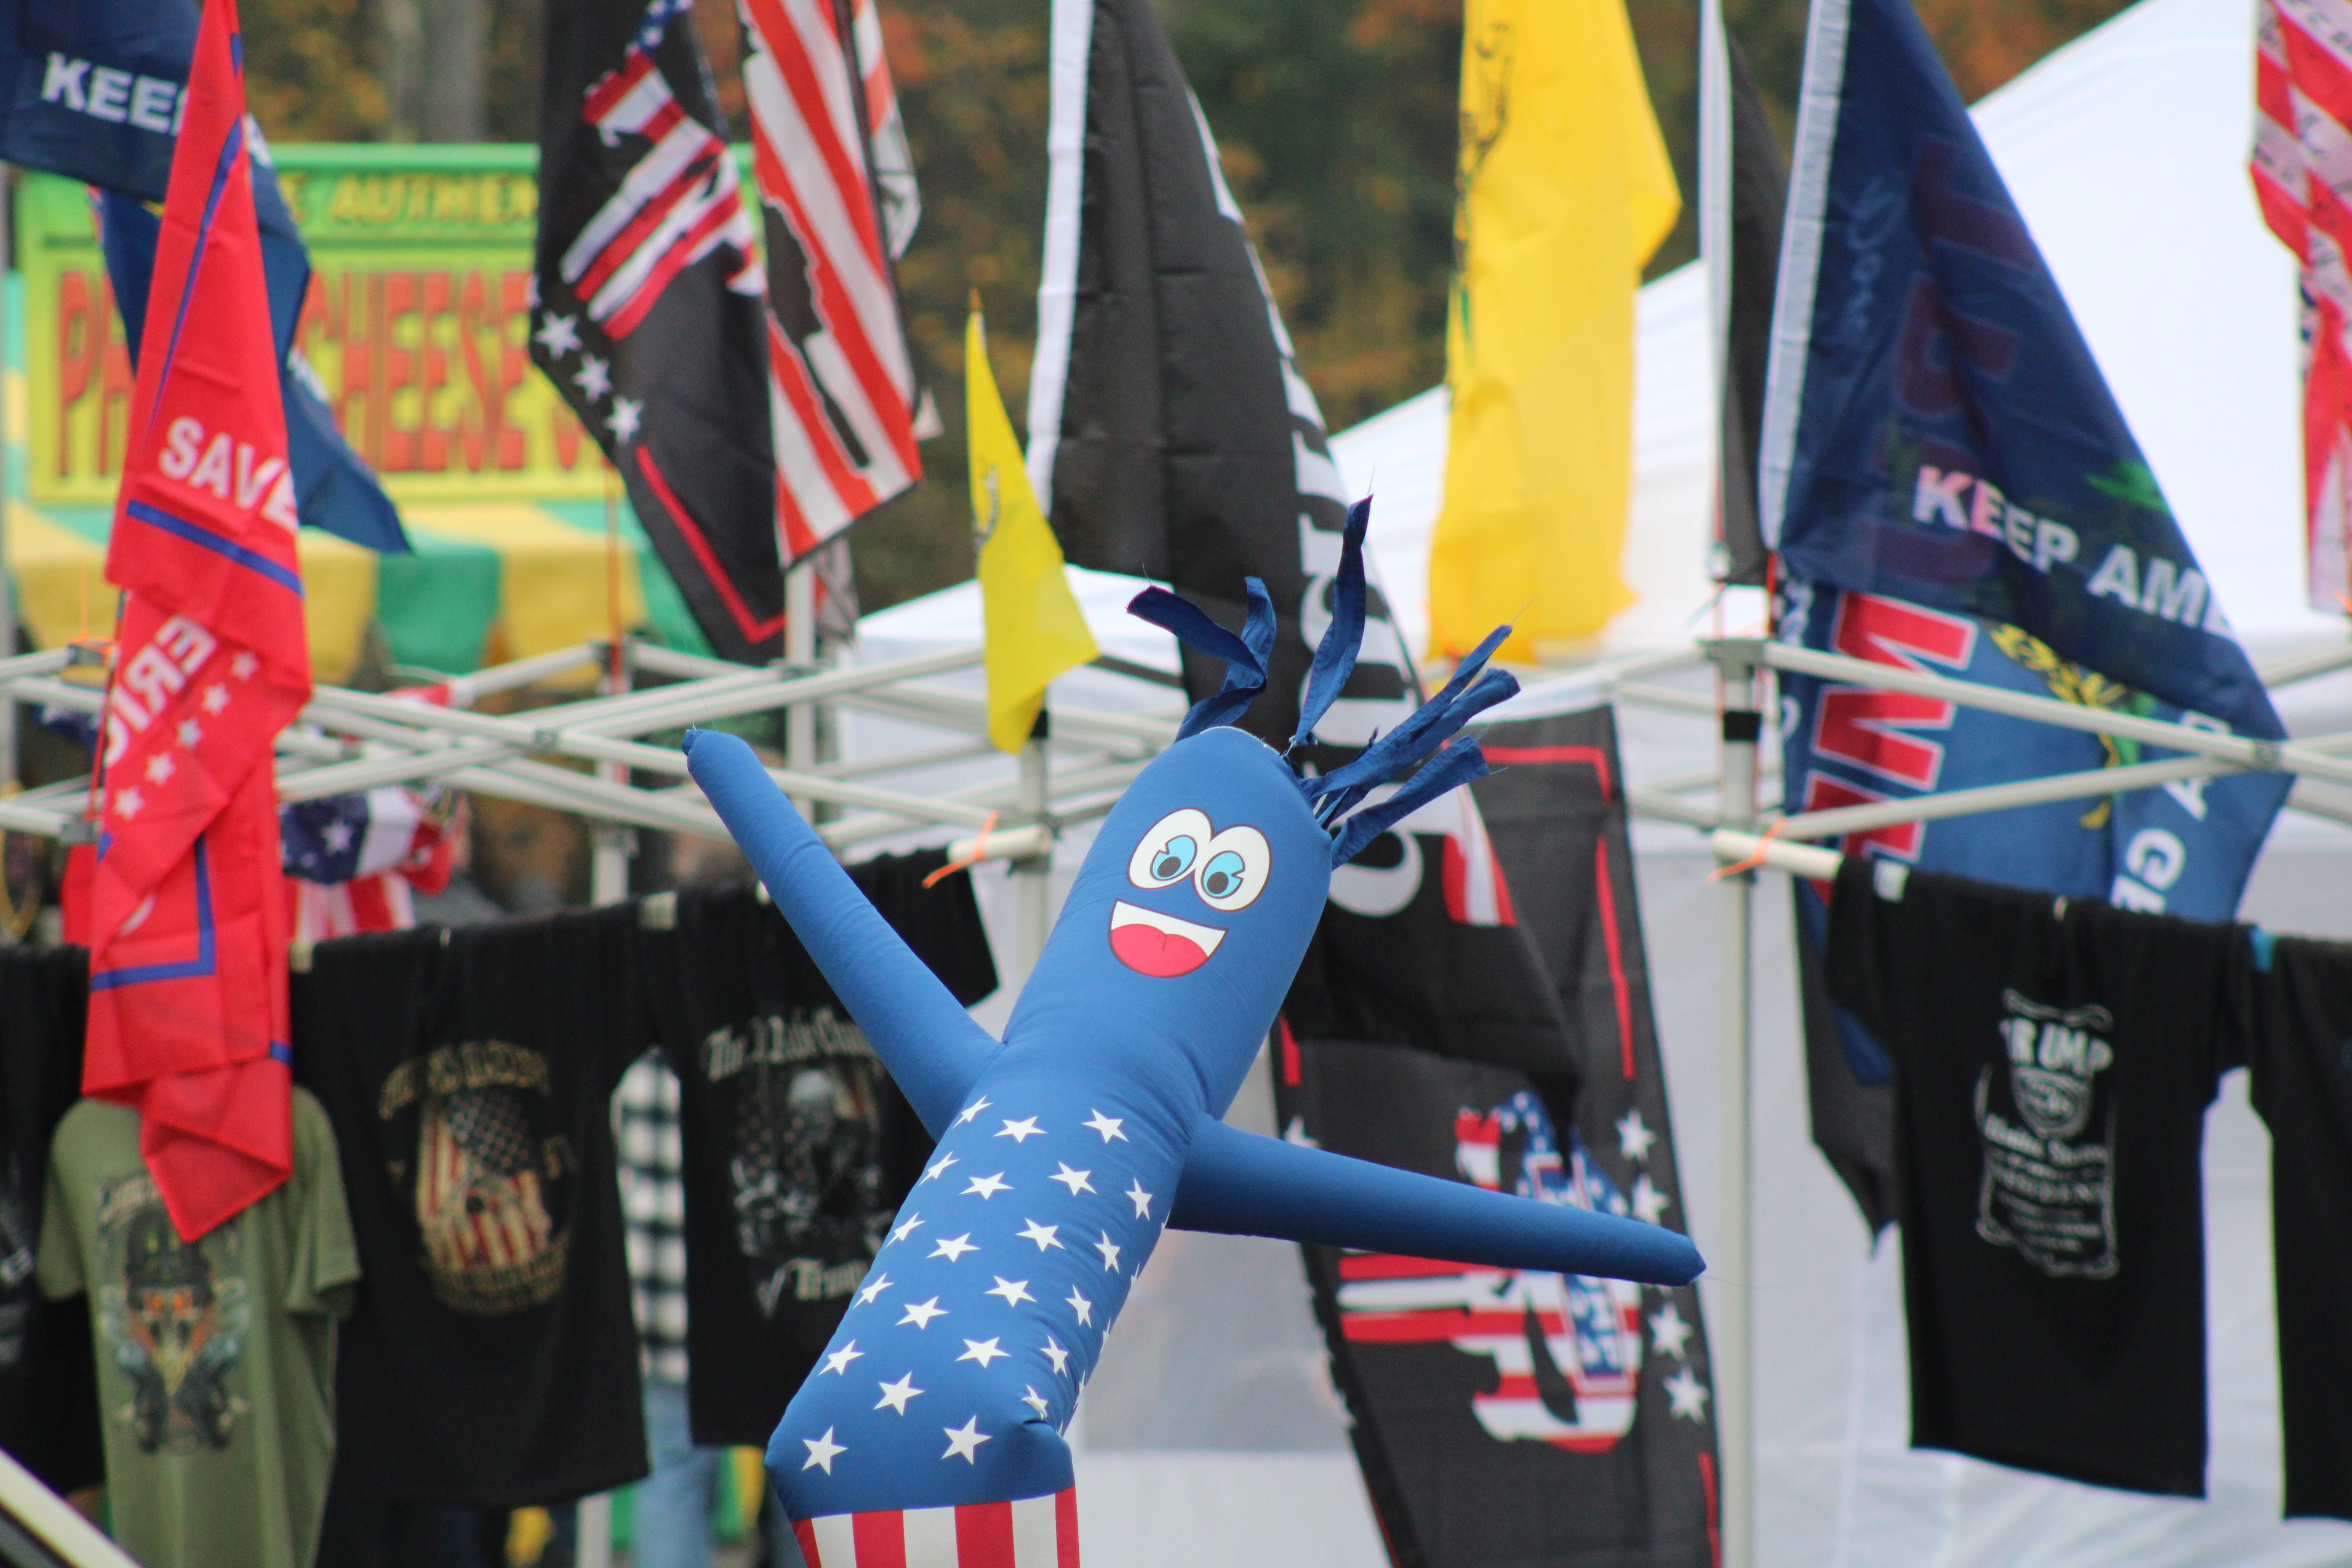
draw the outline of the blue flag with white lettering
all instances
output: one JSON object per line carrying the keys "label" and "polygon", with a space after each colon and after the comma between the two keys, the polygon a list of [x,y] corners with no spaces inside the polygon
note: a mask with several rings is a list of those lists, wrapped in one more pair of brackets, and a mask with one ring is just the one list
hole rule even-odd
{"label": "blue flag with white lettering", "polygon": [[1766,533],[1791,576],[2016,625],[2068,660],[2249,735],[2278,738],[2281,725],[1909,0],[1815,0],[1765,403],[1761,499]]}
{"label": "blue flag with white lettering", "polygon": [[[0,0],[0,160],[70,177],[110,192],[102,224],[109,272],[135,356],[156,244],[157,221],[142,203],[163,200],[169,175],[184,84],[195,42],[199,13],[184,0]],[[310,275],[309,256],[264,155],[251,164],[299,520],[380,552],[409,550],[398,512],[364,461],[348,446],[292,342]]]}

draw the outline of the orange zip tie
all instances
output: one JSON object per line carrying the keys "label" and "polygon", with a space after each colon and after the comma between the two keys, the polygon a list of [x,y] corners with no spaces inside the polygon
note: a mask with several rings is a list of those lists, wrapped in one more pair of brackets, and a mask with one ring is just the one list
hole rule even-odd
{"label": "orange zip tie", "polygon": [[1762,868],[1766,863],[1766,847],[1779,833],[1786,819],[1775,819],[1761,834],[1757,850],[1750,858],[1738,863],[1723,866],[1708,874],[1710,882]]}
{"label": "orange zip tie", "polygon": [[971,855],[959,859],[953,859],[928,875],[920,885],[928,889],[955,872],[968,869],[986,859],[987,837],[997,823],[999,813],[991,811],[981,826]]}

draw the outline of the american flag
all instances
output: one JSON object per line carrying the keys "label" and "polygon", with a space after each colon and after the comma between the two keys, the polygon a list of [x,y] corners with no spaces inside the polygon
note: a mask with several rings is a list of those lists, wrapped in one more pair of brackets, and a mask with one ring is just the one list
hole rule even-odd
{"label": "american flag", "polygon": [[920,209],[872,0],[740,0],[749,51],[743,66],[768,269],[768,353],[781,551],[789,563],[921,477],[916,438],[918,387],[899,318],[890,263],[910,238]]}
{"label": "american flag", "polygon": [[528,1116],[516,1089],[490,1086],[429,1100],[425,1107],[419,1136],[420,1166],[415,1198],[418,1225],[433,1268],[453,1277],[528,1264],[544,1256],[557,1237],[547,1209]]}
{"label": "american flag", "polygon": [[413,891],[436,892],[447,884],[454,846],[433,798],[400,786],[385,786],[362,793],[284,805],[278,810],[294,940],[313,942],[368,931],[406,929],[415,924]]}
{"label": "american flag", "polygon": [[2347,269],[2347,248],[2352,245],[2352,5],[2344,0],[2260,0],[2257,9],[2256,128],[2251,167],[2257,196],[2268,226],[2300,260],[2305,349],[2305,449],[2308,554],[2307,593],[2315,609],[2344,611],[2352,585],[2352,269]]}
{"label": "american flag", "polygon": [[676,274],[707,256],[730,247],[730,287],[747,295],[760,292],[750,221],[742,205],[736,166],[719,136],[682,108],[650,56],[669,19],[667,9],[653,6],[638,38],[625,52],[622,66],[592,87],[581,112],[609,147],[629,133],[652,144],[623,183],[562,254],[560,274],[584,302],[589,315],[617,341],[634,331]]}

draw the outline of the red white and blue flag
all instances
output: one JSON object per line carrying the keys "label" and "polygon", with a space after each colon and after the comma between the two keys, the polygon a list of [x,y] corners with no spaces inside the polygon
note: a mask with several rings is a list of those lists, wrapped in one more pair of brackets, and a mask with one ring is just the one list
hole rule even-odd
{"label": "red white and blue flag", "polygon": [[920,479],[915,426],[919,389],[900,321],[891,264],[911,237],[920,211],[873,0],[836,7],[832,0],[740,0],[749,49],[743,63],[768,272],[767,342],[780,546],[788,564]]}
{"label": "red white and blue flag", "polygon": [[2300,262],[2305,351],[2305,425],[2309,603],[2324,612],[2344,611],[2352,590],[2352,275],[2346,267],[2352,237],[2352,15],[2339,0],[2260,0],[2257,9],[2256,121],[2251,173],[2265,222]]}
{"label": "red white and blue flag", "polygon": [[182,1237],[199,1237],[282,1183],[291,1167],[285,916],[272,753],[276,736],[309,700],[310,679],[295,542],[297,518],[253,193],[236,3],[215,0],[205,9],[165,207],[134,398],[129,451],[110,540],[107,577],[129,595],[103,727],[103,804],[89,903],[91,993],[83,1089],[140,1110],[142,1152]]}
{"label": "red white and blue flag", "polygon": [[416,923],[413,895],[441,891],[451,875],[454,841],[433,796],[395,784],[359,793],[286,805],[279,811],[292,938],[298,942],[314,942],[364,932],[407,929]]}

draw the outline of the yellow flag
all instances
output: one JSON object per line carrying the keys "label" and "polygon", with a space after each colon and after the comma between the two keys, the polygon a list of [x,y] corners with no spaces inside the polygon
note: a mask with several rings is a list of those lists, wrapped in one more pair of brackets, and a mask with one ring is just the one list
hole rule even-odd
{"label": "yellow flag", "polygon": [[1433,542],[1430,584],[1433,655],[1458,658],[1506,620],[1517,625],[1501,657],[1528,662],[1595,635],[1632,597],[1619,573],[1630,496],[1634,298],[1642,268],[1674,226],[1680,198],[1645,89],[1622,0],[1467,0],[1461,96],[1455,274],[1449,320],[1450,443],[1443,508]]}
{"label": "yellow flag", "polygon": [[1052,679],[1095,658],[1098,651],[1068,584],[1063,555],[1034,496],[1019,448],[988,363],[982,315],[975,308],[969,318],[966,348],[966,397],[971,493],[985,628],[985,663],[991,741],[1003,752],[1018,752],[1028,738]]}

